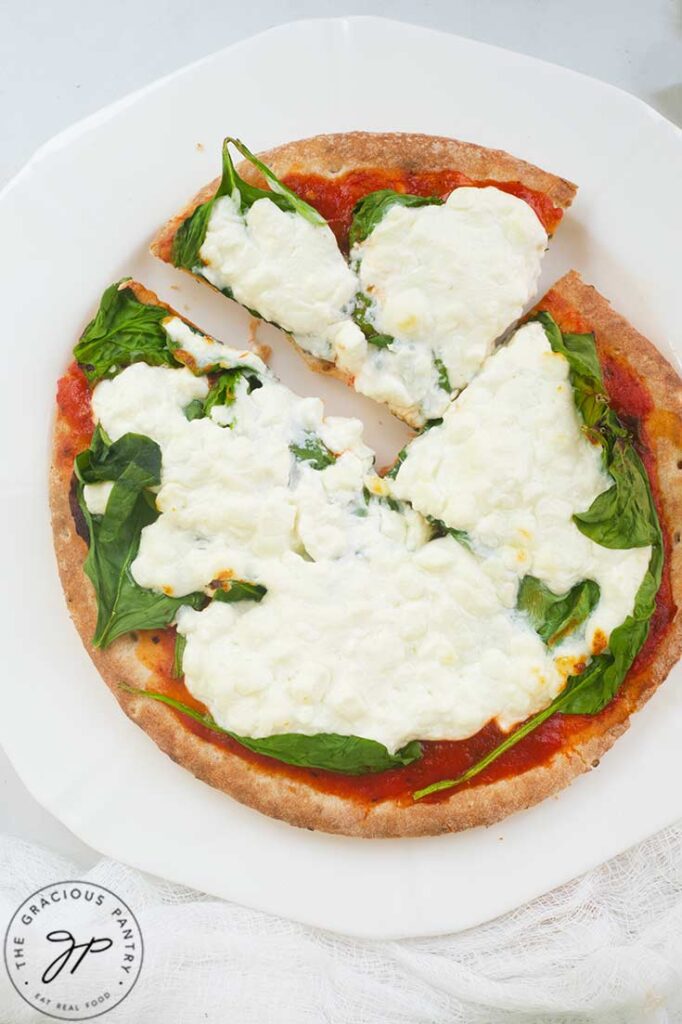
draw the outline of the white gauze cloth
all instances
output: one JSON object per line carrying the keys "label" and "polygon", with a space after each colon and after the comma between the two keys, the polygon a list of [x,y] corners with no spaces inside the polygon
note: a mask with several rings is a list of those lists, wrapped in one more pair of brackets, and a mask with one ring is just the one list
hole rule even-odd
{"label": "white gauze cloth", "polygon": [[[131,995],[101,1019],[112,1024],[416,1024],[603,1024],[675,1024],[682,1021],[682,824],[670,828],[575,881],[493,922],[458,934],[418,940],[384,941],[355,940],[211,898],[103,858],[86,874],[58,855],[11,837],[0,837],[0,916],[3,932],[17,906],[36,889],[64,878],[79,878],[109,887],[129,904],[140,924],[145,945],[143,968]],[[0,965],[0,1021],[4,1024],[44,1024],[48,1019],[19,999]]]}

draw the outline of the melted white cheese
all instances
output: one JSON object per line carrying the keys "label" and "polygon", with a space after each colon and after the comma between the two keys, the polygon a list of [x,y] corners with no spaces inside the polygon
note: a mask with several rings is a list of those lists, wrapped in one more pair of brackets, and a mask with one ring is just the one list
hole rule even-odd
{"label": "melted white cheese", "polygon": [[[214,579],[236,577],[267,586],[262,602],[210,603],[203,611],[181,608],[176,625],[187,641],[183,662],[186,684],[222,727],[243,736],[260,737],[285,732],[354,734],[377,740],[393,751],[412,739],[464,739],[493,719],[505,730],[545,707],[563,686],[573,659],[588,653],[596,628],[607,634],[628,614],[650,550],[612,552],[588,542],[570,522],[572,511],[585,508],[611,482],[601,468],[598,454],[580,434],[564,358],[553,354],[540,325],[528,325],[494,357],[448,411],[443,425],[415,440],[392,488],[419,509],[392,510],[385,501],[390,485],[372,472],[372,452],[363,444],[359,421],[325,417],[320,400],[296,397],[264,370],[261,387],[250,391],[242,379],[230,406],[214,407],[210,417],[188,421],[183,411],[190,401],[207,395],[208,381],[189,370],[136,364],[94,389],[93,413],[113,440],[130,430],[151,436],[162,448],[162,478],[156,501],[160,518],[145,529],[131,572],[140,585],[179,596],[209,587]],[[514,605],[519,577],[531,571],[559,593],[583,578],[594,578],[602,589],[601,600],[585,630],[551,653]],[[246,356],[170,324],[175,338],[197,366],[232,366]],[[290,445],[303,445],[314,434],[338,457],[322,471],[294,458]],[[421,511],[471,533],[474,554],[449,536],[435,541]],[[93,488],[88,499],[100,509],[106,493]]]}
{"label": "melted white cheese", "polygon": [[536,576],[559,595],[581,580],[592,579],[601,586],[601,598],[586,627],[586,650],[588,654],[598,629],[606,637],[631,611],[651,554],[651,547],[612,551],[593,542],[576,528],[571,515],[588,509],[595,497],[614,483],[602,467],[601,449],[589,443],[580,429],[566,358],[553,352],[541,324],[532,322],[519,330],[508,345],[493,355],[470,385],[448,409],[441,426],[434,427],[413,441],[392,488],[397,497],[408,498],[416,509],[443,521],[447,526],[466,531],[484,557],[484,570],[495,580],[504,602],[513,607],[520,578],[527,574]]}
{"label": "melted white cheese", "polygon": [[163,322],[164,331],[181,352],[190,357],[188,361],[199,370],[207,372],[217,365],[227,369],[242,367],[248,368],[260,373],[267,373],[267,366],[257,354],[249,350],[234,350],[195,330],[177,316],[172,316]]}
{"label": "melted white cheese", "polygon": [[444,363],[452,389],[460,389],[472,379],[498,338],[521,313],[536,287],[548,235],[529,204],[496,188],[461,187],[453,191],[444,205],[416,207],[393,205],[369,236],[352,250],[351,259],[358,272],[361,290],[374,300],[370,315],[377,332],[397,339],[390,348],[379,349],[369,344],[363,365],[356,372],[356,389],[420,420],[441,416],[451,396],[439,386],[434,357]]}
{"label": "melted white cheese", "polygon": [[493,717],[508,727],[550,701],[564,683],[538,636],[507,613],[473,556],[449,537],[422,546],[414,555],[390,545],[377,545],[367,557],[299,564],[290,556],[270,568],[268,594],[260,604],[214,604],[202,613],[183,608],[177,624],[188,640],[182,663],[193,695],[208,705],[219,724],[242,735],[260,737],[284,732],[353,734],[375,739],[393,751],[412,739],[460,739],[474,734]]}
{"label": "melted white cheese", "polygon": [[302,346],[319,357],[329,359],[332,351],[327,332],[346,317],[346,308],[356,292],[357,279],[344,260],[330,227],[312,223],[297,213],[284,211],[268,199],[258,199],[243,215],[237,195],[222,197],[216,201],[210,216],[206,235],[200,251],[203,266],[199,272],[218,289],[229,289],[236,300],[294,335]]}
{"label": "melted white cheese", "polygon": [[[184,661],[187,689],[205,703],[221,726],[246,736],[263,736],[285,731],[350,733],[376,739],[393,750],[413,738],[459,738],[472,734],[493,717],[506,729],[547,703],[563,685],[564,676],[529,624],[506,608],[475,558],[450,538],[430,542],[430,526],[410,508],[394,511],[382,500],[389,487],[372,472],[372,453],[363,445],[358,421],[324,417],[320,400],[298,398],[265,373],[262,387],[250,392],[244,382],[230,406],[213,408],[211,418],[187,420],[183,411],[190,400],[206,396],[208,383],[188,370],[137,364],[97,386],[93,398],[94,413],[113,441],[129,430],[150,435],[162,448],[162,481],[157,497],[160,518],[144,530],[131,573],[140,585],[178,596],[210,587],[212,580],[225,575],[265,584],[268,592],[261,603],[211,604],[201,612],[182,609],[177,626],[187,639]],[[294,458],[288,446],[303,443],[314,433],[339,457],[321,472]],[[190,340],[197,363],[230,365],[236,356],[215,343]]]}
{"label": "melted white cheese", "polygon": [[102,516],[105,512],[109,497],[113,488],[113,481],[102,481],[102,482],[91,484],[85,484],[83,488],[83,495],[87,508],[93,514]]}

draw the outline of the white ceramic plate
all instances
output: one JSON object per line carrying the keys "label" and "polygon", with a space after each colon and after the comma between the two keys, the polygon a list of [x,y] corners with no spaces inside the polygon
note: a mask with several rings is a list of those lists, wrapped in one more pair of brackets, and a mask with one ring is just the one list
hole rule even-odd
{"label": "white ceramic plate", "polygon": [[[668,355],[680,338],[679,240],[682,235],[682,148],[679,131],[642,103],[613,88],[552,65],[460,38],[375,18],[299,22],[267,32],[193,65],[89,119],[47,144],[0,197],[3,375],[0,525],[5,544],[0,619],[3,625],[0,735],[21,778],[37,799],[88,844],[131,865],[220,896],[325,927],[361,936],[414,936],[460,929],[480,923],[558,885],[625,848],[682,815],[682,701],[679,670],[641,714],[598,771],[577,780],[565,794],[492,828],[439,838],[369,842],[313,834],[267,819],[200,783],[165,757],[119,710],[91,664],[68,618],[56,574],[47,514],[46,473],[55,383],[104,286],[124,275],[134,275],[214,334],[237,345],[246,339],[248,318],[235,307],[146,254],[153,231],[217,170],[222,135],[240,135],[254,150],[319,132],[362,129],[414,130],[450,135],[509,150],[580,183],[580,193],[545,262],[544,285],[574,265]],[[382,463],[394,456],[406,434],[391,416],[332,381],[311,374],[275,330],[265,330],[262,337],[274,345],[274,369],[297,391],[322,394],[333,412],[362,414]]]}

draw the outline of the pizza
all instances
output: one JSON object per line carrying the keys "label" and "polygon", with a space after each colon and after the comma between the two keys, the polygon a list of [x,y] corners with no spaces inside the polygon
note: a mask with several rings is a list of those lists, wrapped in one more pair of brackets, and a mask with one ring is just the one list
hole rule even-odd
{"label": "pizza", "polygon": [[297,397],[269,371],[264,350],[222,344],[131,279],[109,286],[74,350],[74,361],[59,382],[50,492],[57,560],[69,609],[89,654],[124,710],[173,760],[250,807],[300,826],[363,837],[428,835],[490,823],[554,794],[601,758],[680,657],[682,393],[675,369],[575,271],[565,276],[518,322],[536,290],[542,253],[576,190],[570,183],[498,151],[432,137],[355,134],[307,139],[255,157],[239,142],[245,162],[235,167],[226,142],[222,174],[159,233],[152,250],[281,328],[309,362],[388,406],[418,432],[385,473],[378,474],[358,420],[327,416],[319,399]]}

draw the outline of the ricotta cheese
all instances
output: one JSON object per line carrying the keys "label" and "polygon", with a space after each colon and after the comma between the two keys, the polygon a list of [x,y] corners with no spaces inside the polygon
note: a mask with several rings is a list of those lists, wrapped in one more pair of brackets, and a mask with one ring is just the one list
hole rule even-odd
{"label": "ricotta cheese", "polygon": [[103,515],[113,486],[113,481],[104,481],[99,483],[89,484],[85,484],[83,488],[83,496],[89,512],[95,515]]}
{"label": "ricotta cheese", "polygon": [[392,206],[370,235],[352,249],[351,262],[358,272],[361,291],[374,301],[369,314],[377,333],[395,338],[389,349],[368,345],[365,360],[357,372],[355,388],[412,416],[420,421],[441,416],[452,396],[439,384],[436,358],[443,364],[453,389],[460,389],[472,379],[498,338],[520,314],[536,288],[548,234],[527,202],[495,188],[462,187],[453,191],[445,204],[419,207]]}
{"label": "ricotta cheese", "polygon": [[219,198],[214,205],[200,252],[203,265],[200,271],[209,282],[221,290],[227,289],[238,302],[295,336],[300,345],[320,358],[330,359],[333,355],[329,332],[347,317],[347,308],[356,293],[357,279],[342,256],[332,231],[327,225],[314,224],[297,213],[284,211],[268,199],[259,199],[243,214],[240,208],[239,198],[237,194]]}
{"label": "ricotta cheese", "polygon": [[592,579],[601,587],[601,599],[587,623],[583,648],[590,653],[598,630],[606,636],[630,614],[651,555],[651,547],[615,551],[598,545],[579,531],[572,520],[573,513],[585,511],[597,496],[614,483],[602,467],[601,449],[591,444],[582,433],[564,356],[553,352],[541,323],[529,323],[518,331],[508,345],[498,350],[446,413],[442,422],[413,441],[393,483],[393,494],[410,501],[415,509],[443,521],[448,527],[467,531],[482,559],[482,568],[496,583],[498,592],[507,606],[515,606],[519,580],[527,574],[536,576],[559,595],[581,580]]}
{"label": "ricotta cheese", "polygon": [[257,354],[249,350],[234,350],[195,330],[177,316],[173,316],[162,322],[165,332],[176,347],[175,355],[189,357],[186,361],[200,371],[205,372],[217,366],[227,369],[238,368],[247,368],[262,374],[268,373],[267,366]]}

